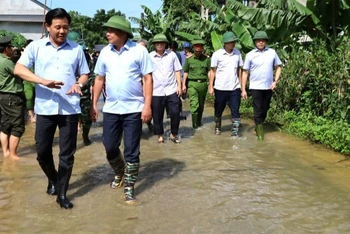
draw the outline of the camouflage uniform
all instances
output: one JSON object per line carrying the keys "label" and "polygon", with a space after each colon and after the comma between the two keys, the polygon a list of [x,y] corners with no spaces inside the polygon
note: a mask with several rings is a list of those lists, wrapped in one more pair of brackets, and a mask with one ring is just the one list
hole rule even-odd
{"label": "camouflage uniform", "polygon": [[81,89],[82,93],[80,101],[81,112],[81,116],[82,128],[83,131],[82,135],[84,142],[85,145],[89,145],[92,143],[91,142],[88,136],[92,124],[92,120],[90,116],[91,98],[91,93],[90,88],[95,77],[95,75],[91,75],[89,78],[89,82]]}

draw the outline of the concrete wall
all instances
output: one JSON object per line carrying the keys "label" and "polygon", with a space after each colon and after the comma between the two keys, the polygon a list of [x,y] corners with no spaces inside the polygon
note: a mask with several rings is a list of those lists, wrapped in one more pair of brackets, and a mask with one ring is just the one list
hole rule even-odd
{"label": "concrete wall", "polygon": [[16,32],[21,34],[27,39],[34,39],[32,40],[40,39],[42,34],[42,25],[39,23],[32,23],[4,22],[0,22],[0,28],[11,32]]}
{"label": "concrete wall", "polygon": [[42,14],[44,13],[44,9],[40,6],[29,0],[0,0],[0,6],[1,4],[0,10],[0,14]]}

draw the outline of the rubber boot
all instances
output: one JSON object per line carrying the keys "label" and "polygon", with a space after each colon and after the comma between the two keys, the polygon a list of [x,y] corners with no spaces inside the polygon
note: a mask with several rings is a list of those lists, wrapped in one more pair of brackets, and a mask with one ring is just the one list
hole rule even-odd
{"label": "rubber boot", "polygon": [[200,127],[202,126],[202,114],[204,113],[198,113],[197,122],[197,126]]}
{"label": "rubber boot", "polygon": [[52,195],[57,195],[57,172],[55,168],[54,164],[53,162],[48,164],[40,163],[39,164],[40,166],[47,177],[48,179],[47,194]]}
{"label": "rubber boot", "polygon": [[123,183],[124,171],[125,167],[125,163],[122,157],[121,158],[121,153],[119,150],[119,155],[115,158],[111,160],[108,160],[109,163],[114,171],[115,175],[115,176],[114,180],[110,183],[110,187],[114,189],[121,187]]}
{"label": "rubber boot", "polygon": [[70,202],[66,196],[67,190],[68,190],[69,182],[72,172],[73,167],[68,168],[62,167],[60,165],[58,172],[58,193],[56,201],[60,206],[60,207],[65,209],[69,209],[73,208],[73,204]]}
{"label": "rubber boot", "polygon": [[192,117],[192,125],[193,129],[197,129],[198,127],[198,114],[194,114],[193,112]]}
{"label": "rubber boot", "polygon": [[87,146],[91,144],[91,142],[88,135],[89,135],[90,127],[83,127],[82,138],[83,136],[84,145]]}
{"label": "rubber boot", "polygon": [[263,124],[258,124],[256,128],[258,139],[259,141],[263,141],[264,139],[264,135]]}
{"label": "rubber boot", "polygon": [[232,125],[231,132],[231,136],[238,136],[239,134],[240,119],[238,118],[236,119],[232,119]]}
{"label": "rubber boot", "polygon": [[220,135],[221,133],[221,117],[215,117],[215,135]]}
{"label": "rubber boot", "polygon": [[129,204],[132,204],[136,202],[135,194],[134,190],[134,186],[138,176],[139,167],[139,163],[130,163],[126,162],[126,164],[124,174],[124,186],[125,202]]}

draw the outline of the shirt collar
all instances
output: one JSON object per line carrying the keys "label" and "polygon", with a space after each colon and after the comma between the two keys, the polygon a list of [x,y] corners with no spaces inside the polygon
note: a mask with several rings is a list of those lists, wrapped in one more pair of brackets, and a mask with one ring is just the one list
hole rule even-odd
{"label": "shirt collar", "polygon": [[[43,44],[47,46],[48,45],[50,44],[51,45],[55,47],[56,47],[51,41],[49,37],[49,36],[46,37],[41,40],[43,40]],[[58,48],[62,48],[67,45],[71,47],[73,47],[73,43],[75,43],[68,40],[65,41],[65,42],[61,44]]]}
{"label": "shirt collar", "polygon": [[163,57],[169,54],[170,53],[169,50],[166,49],[164,52],[164,54],[162,56],[160,55],[155,51],[155,53],[154,57]]}
{"label": "shirt collar", "polygon": [[[125,50],[130,50],[130,48],[132,45],[132,41],[128,39],[119,52],[119,53]],[[111,48],[111,50],[118,52],[114,47],[115,46],[111,44],[107,45]]]}
{"label": "shirt collar", "polygon": [[224,56],[225,55],[228,54],[226,55],[231,55],[235,54],[235,50],[236,51],[234,47],[231,53],[229,53],[223,48],[222,48]]}
{"label": "shirt collar", "polygon": [[[266,51],[271,48],[268,47],[266,45],[263,51]],[[254,49],[255,52],[259,52],[260,51],[256,46]]]}

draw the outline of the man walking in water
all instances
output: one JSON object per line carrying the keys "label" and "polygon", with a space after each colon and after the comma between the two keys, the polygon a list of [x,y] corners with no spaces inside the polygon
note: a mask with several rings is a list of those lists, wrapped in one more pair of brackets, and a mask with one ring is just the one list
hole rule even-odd
{"label": "man walking in water", "polygon": [[[46,28],[49,33],[49,37],[30,43],[15,66],[15,74],[28,81],[36,83],[35,104],[34,108],[37,115],[36,129],[35,134],[37,157],[38,162],[48,179],[47,193],[51,195],[57,195],[57,202],[62,208],[71,209],[73,205],[66,196],[74,162],[74,154],[76,150],[78,119],[81,112],[79,103],[81,92],[81,88],[87,84],[88,80],[89,69],[81,46],[73,42],[66,39],[68,34],[71,21],[70,15],[63,8],[56,8],[48,12],[45,17],[45,24]],[[53,158],[52,147],[54,136],[57,126],[59,129],[59,161],[58,172],[56,171]],[[34,66],[35,75],[28,69]]]}
{"label": "man walking in water", "polygon": [[[272,92],[276,87],[282,71],[282,63],[275,50],[268,47],[267,43],[269,39],[265,31],[257,31],[253,38],[256,47],[246,55],[246,57],[243,68],[242,85],[242,93],[241,95],[243,99],[247,99],[246,85],[249,72],[250,74],[249,80],[250,78],[249,88],[251,92],[253,100],[255,128],[259,141],[264,140],[263,124],[266,118],[272,96]],[[276,68],[275,76],[274,73],[274,68]]]}
{"label": "man walking in water", "polygon": [[10,60],[13,52],[13,47],[11,44],[12,36],[0,37],[0,100],[1,122],[0,129],[1,143],[4,157],[9,157],[16,160],[18,159],[17,150],[21,137],[25,130],[24,117],[25,104],[24,97],[24,89],[22,80],[14,75],[14,62]]}
{"label": "man walking in water", "polygon": [[[134,186],[138,176],[140,158],[140,140],[142,129],[142,123],[148,122],[151,118],[151,105],[153,85],[152,78],[153,67],[146,48],[130,40],[133,36],[131,28],[130,22],[123,17],[119,16],[112,16],[103,26],[107,30],[106,35],[109,45],[102,49],[94,71],[97,75],[93,89],[93,99],[92,118],[95,122],[98,117],[98,108],[97,104],[104,82],[106,85],[106,91],[107,95],[103,110],[103,142],[107,155],[107,159],[115,173],[115,178],[111,185],[112,188],[120,187],[124,181],[124,191],[126,203],[131,204],[136,202],[134,190]],[[125,165],[119,148],[124,134],[124,153]],[[143,76],[143,87],[141,82]]]}

